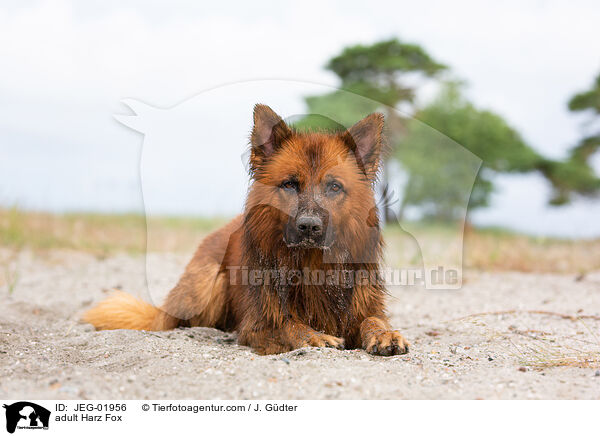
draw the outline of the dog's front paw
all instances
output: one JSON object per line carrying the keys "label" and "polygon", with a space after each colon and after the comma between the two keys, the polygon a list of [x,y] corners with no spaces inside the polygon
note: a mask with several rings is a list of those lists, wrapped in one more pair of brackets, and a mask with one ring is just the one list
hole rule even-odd
{"label": "dog's front paw", "polygon": [[364,347],[367,352],[374,355],[389,356],[408,353],[410,344],[398,331],[384,330],[385,331],[374,332],[366,342]]}
{"label": "dog's front paw", "polygon": [[300,347],[300,348],[309,346],[316,347],[327,347],[331,348],[344,349],[344,339],[319,332],[310,332],[304,339]]}

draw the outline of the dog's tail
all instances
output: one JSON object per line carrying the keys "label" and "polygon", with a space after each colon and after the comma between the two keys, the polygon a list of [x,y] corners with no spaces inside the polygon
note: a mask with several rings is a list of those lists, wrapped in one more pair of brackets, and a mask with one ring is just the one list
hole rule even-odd
{"label": "dog's tail", "polygon": [[88,311],[83,315],[82,320],[91,324],[98,330],[124,329],[143,330],[155,330],[155,321],[161,312],[160,309],[129,294],[122,291],[116,291],[107,299]]}

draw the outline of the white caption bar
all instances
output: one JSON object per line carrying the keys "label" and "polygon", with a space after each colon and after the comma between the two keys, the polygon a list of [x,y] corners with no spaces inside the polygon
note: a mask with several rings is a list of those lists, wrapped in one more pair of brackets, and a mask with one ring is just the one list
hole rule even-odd
{"label": "white caption bar", "polygon": [[19,436],[40,435],[35,430],[44,430],[42,435],[130,435],[134,432],[143,436],[183,431],[187,434],[230,434],[239,430],[240,434],[287,435],[350,431],[356,433],[391,435],[407,434],[480,435],[533,434],[584,434],[593,429],[597,432],[596,421],[598,403],[589,401],[344,401],[261,401],[179,400],[72,401],[25,400],[0,400],[3,405],[0,434],[14,434]]}

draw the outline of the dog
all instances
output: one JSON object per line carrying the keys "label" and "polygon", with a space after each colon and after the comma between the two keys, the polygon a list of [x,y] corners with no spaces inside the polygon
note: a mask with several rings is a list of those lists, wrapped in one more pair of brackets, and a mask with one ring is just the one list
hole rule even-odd
{"label": "dog", "polygon": [[83,320],[100,329],[166,330],[181,327],[203,326],[238,332],[238,344],[249,346],[259,354],[277,354],[304,347],[362,348],[371,354],[387,356],[408,353],[409,343],[399,332],[391,328],[385,313],[386,292],[380,273],[383,243],[375,197],[375,186],[385,150],[384,115],[373,113],[346,130],[309,132],[291,127],[267,105],[256,104],[253,115],[254,124],[250,137],[250,185],[243,214],[204,239],[176,285],[159,309],[120,290],[84,314]]}

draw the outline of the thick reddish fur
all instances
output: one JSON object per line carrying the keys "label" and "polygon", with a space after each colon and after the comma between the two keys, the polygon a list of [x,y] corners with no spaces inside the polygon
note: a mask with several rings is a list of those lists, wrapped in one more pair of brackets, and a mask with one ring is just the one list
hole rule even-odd
{"label": "thick reddish fur", "polygon": [[[253,180],[243,214],[209,236],[201,243],[178,283],[171,291],[162,307],[158,309],[127,294],[119,292],[86,313],[83,319],[99,329],[119,329],[164,330],[184,326],[206,326],[239,333],[239,344],[251,346],[259,354],[281,353],[304,346],[361,347],[372,353],[386,355],[402,353],[408,351],[408,342],[397,332],[391,330],[384,309],[385,291],[381,282],[358,284],[350,288],[331,285],[298,284],[293,286],[251,285],[243,283],[241,267],[251,270],[329,270],[333,269],[379,271],[383,244],[380,233],[373,187],[379,164],[382,141],[377,136],[372,149],[362,153],[348,138],[348,134],[300,133],[289,129],[269,107],[257,105],[255,109],[255,125],[252,135],[251,167]],[[304,187],[317,186],[324,177],[333,175],[344,183],[345,196],[329,205],[331,223],[336,230],[336,241],[328,250],[289,248],[283,240],[283,228],[294,208],[280,193],[280,182],[290,174],[298,174]],[[269,149],[262,148],[259,138],[264,122],[273,140],[279,128],[286,130],[280,142],[271,144]],[[383,119],[380,115],[372,115],[354,126],[354,136],[361,135],[366,127],[360,123],[369,123],[381,131]]]}

